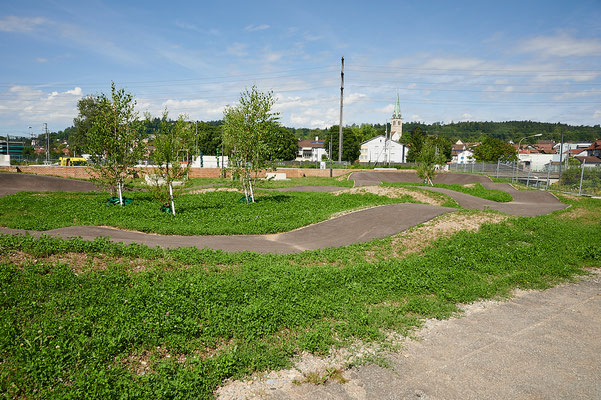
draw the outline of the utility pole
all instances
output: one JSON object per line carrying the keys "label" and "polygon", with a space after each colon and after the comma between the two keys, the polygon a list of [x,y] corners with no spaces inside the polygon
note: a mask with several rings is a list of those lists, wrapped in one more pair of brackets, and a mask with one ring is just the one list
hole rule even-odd
{"label": "utility pole", "polygon": [[559,172],[558,186],[558,190],[561,191],[561,177],[562,173],[563,153],[563,145],[564,137],[563,128],[561,134],[560,153]]}
{"label": "utility pole", "polygon": [[344,79],[344,56],[341,59],[341,76],[340,99],[340,110],[339,133],[339,148],[338,161],[342,163],[343,140],[343,101]]}
{"label": "utility pole", "polygon": [[49,135],[48,130],[47,123],[44,123],[46,136],[47,136],[47,143],[46,160],[46,164],[49,164],[49,143],[50,143],[49,139]]}
{"label": "utility pole", "polygon": [[333,177],[333,173],[332,168],[333,170],[332,150],[332,133],[330,129],[329,151],[330,167],[330,177]]}

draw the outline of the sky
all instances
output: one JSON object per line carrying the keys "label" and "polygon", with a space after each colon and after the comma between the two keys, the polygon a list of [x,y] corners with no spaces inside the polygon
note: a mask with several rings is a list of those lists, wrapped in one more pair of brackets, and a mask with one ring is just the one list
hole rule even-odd
{"label": "sky", "polygon": [[77,115],[77,103],[84,95],[110,94],[111,81],[135,96],[139,113],[149,112],[158,117],[166,108],[173,119],[184,113],[192,120],[221,120],[225,105],[236,105],[242,90],[256,84],[260,91],[273,91],[282,124],[291,127],[324,128],[339,122],[341,56],[344,60],[344,124],[383,123],[390,119],[398,94],[404,121],[438,122],[527,120],[585,125],[601,125],[601,1],[342,1],[170,1],[1,1],[0,10],[0,135],[41,134],[44,122],[52,132],[70,126]]}

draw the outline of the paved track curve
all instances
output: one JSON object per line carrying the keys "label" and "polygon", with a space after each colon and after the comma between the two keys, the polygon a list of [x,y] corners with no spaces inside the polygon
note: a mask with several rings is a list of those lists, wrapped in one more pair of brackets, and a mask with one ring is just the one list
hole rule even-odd
{"label": "paved track curve", "polygon": [[[288,232],[269,235],[189,236],[148,234],[105,227],[85,226],[73,226],[40,232],[6,228],[0,228],[0,234],[30,234],[35,236],[48,235],[64,238],[80,237],[88,241],[100,236],[109,237],[113,242],[137,243],[168,248],[183,247],[211,248],[230,252],[251,251],[262,253],[292,253],[323,248],[344,246],[393,235],[445,213],[455,211],[451,208],[420,204],[401,203],[376,207],[350,213],[342,216]],[[493,183],[486,176],[465,174],[441,173],[435,179],[435,183],[455,183],[462,184],[480,182],[486,187],[506,191],[515,197],[510,203],[497,203],[454,191],[438,188],[428,189],[444,193],[454,198],[462,207],[477,209],[492,209],[518,216],[540,215],[568,207],[551,194],[540,191],[518,191],[510,185]],[[81,192],[95,190],[94,185],[89,182],[42,176],[14,174],[0,174],[0,196],[23,190],[47,191],[54,190]],[[382,181],[397,182],[419,182],[419,178],[412,172],[370,172],[351,173],[356,186],[381,184]],[[284,191],[332,191],[335,187],[319,186],[304,186],[278,189]]]}
{"label": "paved track curve", "polygon": [[22,191],[54,191],[77,192],[87,192],[97,190],[96,186],[92,183],[87,181],[71,179],[49,176],[35,175],[16,173],[0,173],[0,197]]}

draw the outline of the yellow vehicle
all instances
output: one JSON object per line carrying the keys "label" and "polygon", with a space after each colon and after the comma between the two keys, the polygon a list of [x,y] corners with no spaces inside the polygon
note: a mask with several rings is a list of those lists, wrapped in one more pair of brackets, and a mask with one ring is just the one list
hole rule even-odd
{"label": "yellow vehicle", "polygon": [[85,166],[87,165],[87,161],[85,158],[81,157],[61,157],[59,158],[60,164],[60,166]]}

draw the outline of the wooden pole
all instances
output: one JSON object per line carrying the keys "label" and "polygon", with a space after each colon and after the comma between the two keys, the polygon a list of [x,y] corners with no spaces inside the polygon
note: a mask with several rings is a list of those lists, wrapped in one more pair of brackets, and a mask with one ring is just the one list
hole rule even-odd
{"label": "wooden pole", "polygon": [[340,108],[339,131],[339,148],[338,161],[342,163],[343,140],[343,101],[344,79],[344,56],[341,59],[341,76],[340,99]]}

